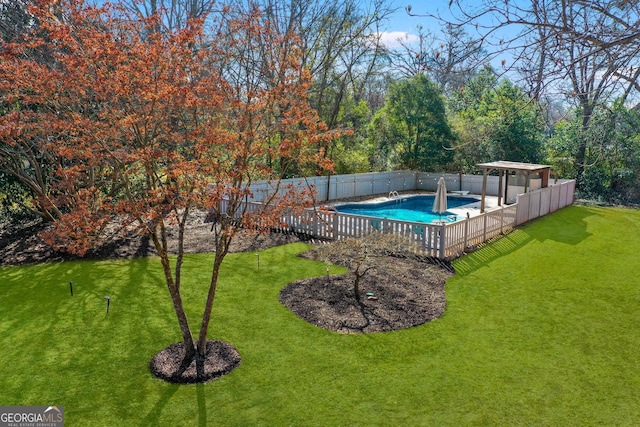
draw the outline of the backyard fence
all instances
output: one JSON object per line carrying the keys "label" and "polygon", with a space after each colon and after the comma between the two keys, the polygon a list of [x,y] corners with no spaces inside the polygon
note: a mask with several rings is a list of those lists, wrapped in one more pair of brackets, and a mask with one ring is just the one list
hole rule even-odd
{"label": "backyard fence", "polygon": [[[321,201],[330,201],[365,196],[385,194],[396,191],[400,192],[413,190],[436,191],[439,178],[444,177],[448,189],[456,191],[467,191],[473,194],[481,194],[483,183],[483,175],[429,173],[423,172],[398,171],[394,172],[378,172],[355,174],[286,179],[277,183],[281,191],[285,191],[290,186],[307,186],[316,190],[316,200]],[[252,200],[258,202],[265,200],[276,191],[276,183],[264,181],[251,184]],[[488,176],[486,195],[498,195],[499,181],[498,176]]]}
{"label": "backyard fence", "polygon": [[[404,236],[424,255],[444,259],[452,259],[519,225],[574,203],[575,180],[566,180],[547,187],[518,195],[515,203],[488,209],[485,213],[454,222],[429,224],[387,219],[379,219],[316,208],[306,210],[301,214],[284,214],[280,217],[281,231],[291,231],[326,240],[336,240],[349,237],[360,237],[373,232],[391,233]],[[318,199],[332,200],[410,190],[436,191],[438,178],[444,176],[449,190],[480,194],[482,190],[482,175],[434,174],[415,172],[393,172],[334,176],[330,180],[323,176],[302,180],[292,180],[286,184],[315,185],[319,195]],[[252,192],[258,201],[270,193],[269,183],[260,183],[251,185]],[[498,177],[489,177],[486,195],[497,195],[499,186]],[[246,208],[251,211],[260,209],[263,205],[251,201]],[[325,193],[321,192],[324,185]]]}

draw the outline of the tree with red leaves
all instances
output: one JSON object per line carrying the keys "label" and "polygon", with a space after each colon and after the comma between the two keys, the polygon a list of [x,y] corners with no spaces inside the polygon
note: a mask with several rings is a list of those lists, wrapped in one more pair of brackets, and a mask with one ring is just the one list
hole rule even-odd
{"label": "tree with red leaves", "polygon": [[[282,209],[300,209],[312,202],[312,192],[281,187],[280,179],[292,171],[313,165],[314,171],[330,168],[321,149],[332,136],[305,101],[311,78],[301,63],[295,34],[276,34],[255,8],[230,19],[225,13],[205,35],[202,19],[190,21],[184,28],[171,32],[156,32],[158,16],[145,19],[127,17],[126,9],[107,4],[99,8],[87,6],[80,0],[39,0],[28,9],[39,25],[19,43],[4,43],[0,62],[0,92],[5,103],[14,107],[0,118],[2,144],[19,144],[27,138],[59,159],[54,181],[56,198],[50,201],[60,212],[53,231],[44,236],[51,245],[81,255],[102,242],[107,234],[135,231],[149,237],[158,253],[182,335],[181,369],[172,380],[193,382],[211,379],[201,371],[191,378],[178,377],[192,364],[203,363],[207,357],[207,336],[221,265],[239,228],[262,230],[278,225]],[[216,248],[208,294],[198,336],[194,336],[182,302],[181,284],[186,220],[194,210],[208,209],[215,222],[213,236]],[[256,180],[271,180],[274,189],[260,206],[247,203],[252,199],[250,184]],[[167,230],[171,225],[178,228],[178,248],[174,261],[170,258]],[[44,62],[37,59],[44,54],[52,60]]]}

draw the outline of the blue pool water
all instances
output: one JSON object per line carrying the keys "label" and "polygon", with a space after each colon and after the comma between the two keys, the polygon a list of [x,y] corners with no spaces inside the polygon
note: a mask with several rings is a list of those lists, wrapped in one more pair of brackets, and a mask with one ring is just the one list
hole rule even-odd
{"label": "blue pool water", "polygon": [[[455,214],[448,211],[441,216],[432,212],[435,195],[427,195],[425,196],[416,196],[394,200],[376,203],[363,203],[339,205],[335,207],[338,212],[380,218],[384,218],[415,222],[430,223],[435,220],[443,219],[454,220]],[[455,208],[477,202],[478,199],[470,197],[447,196],[447,208]]]}

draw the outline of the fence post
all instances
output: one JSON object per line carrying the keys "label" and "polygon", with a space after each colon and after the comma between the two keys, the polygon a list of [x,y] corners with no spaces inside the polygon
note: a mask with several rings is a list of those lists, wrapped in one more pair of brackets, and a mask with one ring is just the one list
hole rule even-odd
{"label": "fence post", "polygon": [[427,234],[430,232],[428,227],[425,225],[426,226],[422,227],[422,231],[419,236],[421,240],[421,247],[422,253],[426,253],[428,257],[429,255],[429,248],[427,242]]}
{"label": "fence post", "polygon": [[334,213],[333,223],[332,232],[332,240],[336,241],[339,237],[339,215],[338,213]]}
{"label": "fence post", "polygon": [[482,238],[483,243],[487,241],[487,237],[486,239],[487,233],[487,227],[488,215],[486,212],[482,214],[483,216],[483,240]]}
{"label": "fence post", "polygon": [[446,245],[446,227],[444,223],[439,226],[439,258],[444,260],[445,259],[446,251],[445,253]]}
{"label": "fence post", "polygon": [[505,234],[503,233],[504,215],[504,206],[501,207],[500,225],[500,234]]}
{"label": "fence post", "polygon": [[464,239],[463,244],[463,252],[467,249],[468,245],[468,233],[470,217],[470,213],[468,211],[466,214],[467,217],[465,221]]}
{"label": "fence post", "polygon": [[320,212],[314,212],[313,215],[313,221],[312,225],[313,229],[312,234],[316,236],[320,235],[320,223],[319,216]]}

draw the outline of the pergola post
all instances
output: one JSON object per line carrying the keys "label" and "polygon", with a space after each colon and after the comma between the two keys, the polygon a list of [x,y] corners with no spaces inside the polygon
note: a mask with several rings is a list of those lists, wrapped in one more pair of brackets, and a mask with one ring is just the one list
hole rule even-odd
{"label": "pergola post", "polygon": [[502,206],[502,200],[503,180],[503,176],[504,172],[501,168],[498,172],[499,174],[498,197],[498,206]]}
{"label": "pergola post", "polygon": [[505,204],[509,204],[510,202],[508,198],[508,191],[509,183],[510,171],[508,170],[506,170],[505,186],[504,191],[504,196]]}
{"label": "pergola post", "polygon": [[486,190],[487,184],[487,178],[490,171],[490,168],[484,168],[483,179],[482,193],[481,202],[480,213],[484,213],[485,205]]}
{"label": "pergola post", "polygon": [[541,187],[543,188],[548,187],[550,179],[551,171],[550,169],[546,169],[542,171],[541,176]]}

